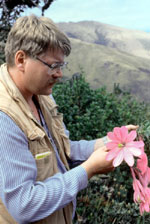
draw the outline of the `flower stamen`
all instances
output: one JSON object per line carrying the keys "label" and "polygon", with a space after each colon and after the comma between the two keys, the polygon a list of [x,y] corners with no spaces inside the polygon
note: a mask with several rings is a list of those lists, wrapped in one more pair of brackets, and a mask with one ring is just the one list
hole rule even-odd
{"label": "flower stamen", "polygon": [[124,144],[120,143],[118,144],[118,148],[120,148],[124,147]]}

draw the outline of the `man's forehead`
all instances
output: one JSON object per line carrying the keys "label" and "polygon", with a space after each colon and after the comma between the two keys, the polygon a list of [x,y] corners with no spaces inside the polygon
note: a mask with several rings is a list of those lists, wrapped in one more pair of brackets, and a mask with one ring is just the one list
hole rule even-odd
{"label": "man's forehead", "polygon": [[51,50],[53,49],[47,49],[46,51],[39,55],[43,58],[44,58],[48,59],[47,58],[52,59],[59,60],[57,61],[62,61],[63,63],[65,55],[64,54],[61,49]]}

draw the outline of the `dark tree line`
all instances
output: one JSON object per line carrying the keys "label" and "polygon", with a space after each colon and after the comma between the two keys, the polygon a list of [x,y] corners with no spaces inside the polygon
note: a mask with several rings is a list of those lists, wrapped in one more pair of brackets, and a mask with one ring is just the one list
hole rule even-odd
{"label": "dark tree line", "polygon": [[19,15],[21,11],[22,12],[27,8],[39,7],[41,10],[43,15],[45,10],[48,9],[51,4],[54,0],[0,0],[0,4],[2,11],[1,15],[1,19],[5,19],[6,17],[10,17],[12,15]]}
{"label": "dark tree line", "polygon": [[11,27],[14,22],[20,15],[23,12],[27,9],[30,8],[39,8],[41,11],[41,15],[44,15],[45,10],[49,8],[50,6],[55,0],[0,0],[0,65],[2,61],[3,63],[4,56],[3,52],[4,48],[5,40],[6,42],[7,35]]}
{"label": "dark tree line", "polygon": [[5,38],[5,34],[6,32],[6,35],[14,21],[20,14],[21,13],[28,8],[33,8],[37,7],[41,9],[41,14],[44,15],[44,11],[49,8],[49,7],[54,0],[0,0],[0,37],[3,41]]}

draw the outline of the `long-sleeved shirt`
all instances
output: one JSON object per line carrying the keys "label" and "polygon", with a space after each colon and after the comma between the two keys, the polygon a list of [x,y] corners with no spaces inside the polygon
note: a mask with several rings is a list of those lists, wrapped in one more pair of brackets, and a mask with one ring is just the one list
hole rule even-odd
{"label": "long-sleeved shirt", "polygon": [[[60,159],[56,149],[55,148],[58,166],[60,172],[51,177],[48,178],[42,182],[40,181],[36,181],[37,170],[35,160],[30,151],[28,145],[28,141],[26,136],[10,117],[4,113],[0,111],[0,197],[11,215],[18,223],[23,224],[39,220],[48,216],[57,210],[63,207],[71,201],[73,201],[75,212],[76,196],[78,192],[86,187],[88,182],[87,174],[82,166],[78,166],[67,172]],[[70,141],[71,147],[71,159],[76,160],[86,160],[90,156],[93,151],[95,141],[88,141],[83,140],[79,141]]]}

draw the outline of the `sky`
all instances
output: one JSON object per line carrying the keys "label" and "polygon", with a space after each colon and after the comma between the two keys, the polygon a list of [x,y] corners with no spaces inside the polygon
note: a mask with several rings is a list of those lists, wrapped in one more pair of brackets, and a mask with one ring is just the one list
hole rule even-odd
{"label": "sky", "polygon": [[[51,18],[55,22],[72,22],[85,21],[83,20],[90,21],[96,21],[104,23],[129,29],[141,30],[143,31],[150,32],[150,0],[55,0],[47,10],[46,10],[44,15]],[[41,11],[38,9],[32,9],[32,12],[37,15],[41,15]],[[28,9],[25,13],[27,15],[31,13]]]}

